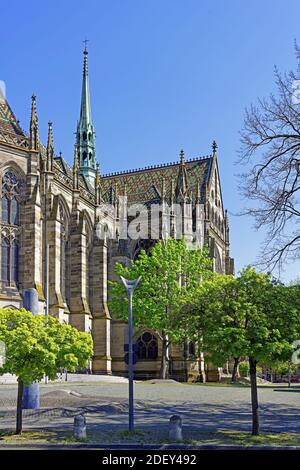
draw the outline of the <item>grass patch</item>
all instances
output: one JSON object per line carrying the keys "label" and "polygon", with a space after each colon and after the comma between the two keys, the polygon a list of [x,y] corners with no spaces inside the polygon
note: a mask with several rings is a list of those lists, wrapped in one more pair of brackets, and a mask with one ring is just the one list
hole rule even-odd
{"label": "grass patch", "polygon": [[47,431],[24,431],[19,436],[12,431],[0,431],[0,440],[4,443],[21,443],[37,441],[45,441],[45,440],[49,441],[57,436],[57,432]]}
{"label": "grass patch", "polygon": [[300,445],[300,434],[292,433],[284,433],[266,434],[262,434],[258,436],[252,436],[251,434],[234,431],[223,431],[222,434],[225,440],[225,441],[229,441],[235,444],[246,446],[253,445],[260,445],[291,446]]}
{"label": "grass patch", "polygon": [[196,439],[185,440],[184,443],[197,444],[224,445],[239,445],[247,447],[248,446],[258,445],[265,446],[300,446],[300,434],[292,433],[284,433],[262,434],[258,436],[253,436],[249,433],[234,431],[220,431],[220,432],[204,434],[203,435],[199,434]]}
{"label": "grass patch", "polygon": [[91,442],[91,438],[87,437],[83,439],[79,439],[74,437],[75,436],[70,435],[69,436],[65,436],[63,439],[59,440],[59,443],[64,445],[71,444],[85,443],[89,443]]}
{"label": "grass patch", "polygon": [[[168,440],[168,429],[135,429],[133,432],[126,429],[97,429],[88,430],[88,434],[86,439],[77,439],[71,434],[63,430],[50,431],[52,430],[25,431],[20,435],[15,435],[13,431],[0,431],[0,448],[2,443],[5,444],[58,444],[64,446],[75,444],[124,444],[128,443],[145,444],[156,444],[160,445],[174,443]],[[184,439],[178,443],[183,444],[202,445],[200,444],[213,445],[240,445],[246,447],[255,445],[280,446],[300,446],[300,434],[292,433],[284,433],[262,434],[258,436],[253,436],[249,433],[243,432],[226,430],[217,432],[205,433],[198,432],[197,428],[190,428],[182,430]]]}
{"label": "grass patch", "polygon": [[198,382],[188,382],[185,384],[192,385],[202,386],[213,387],[229,387],[248,388],[251,386],[247,383],[243,383],[239,382],[234,383],[230,382],[204,382],[206,383]]}

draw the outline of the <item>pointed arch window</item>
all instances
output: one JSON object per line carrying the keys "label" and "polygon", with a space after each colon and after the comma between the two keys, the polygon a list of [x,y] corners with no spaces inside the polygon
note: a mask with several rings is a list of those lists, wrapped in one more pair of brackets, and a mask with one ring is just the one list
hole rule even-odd
{"label": "pointed arch window", "polygon": [[61,293],[64,301],[68,304],[69,300],[69,286],[70,288],[69,277],[70,273],[69,272],[70,267],[69,266],[70,261],[69,254],[69,246],[68,223],[68,215],[64,206],[60,201],[59,207],[60,219],[60,275]]}
{"label": "pointed arch window", "polygon": [[155,240],[147,239],[139,239],[136,245],[135,246],[133,253],[133,260],[139,259],[138,258],[142,250],[144,250],[147,254],[151,256],[151,250],[154,246],[156,242]]}
{"label": "pointed arch window", "polygon": [[3,238],[5,239],[2,239],[1,248],[1,279],[3,283],[7,285],[10,281],[10,255],[11,249],[9,240],[7,238]]}
{"label": "pointed arch window", "polygon": [[92,250],[91,235],[88,231],[86,238],[86,250],[85,254],[86,260],[85,266],[86,290],[86,299],[88,304],[90,303],[91,295],[91,281],[92,271],[90,267],[92,262]]}
{"label": "pointed arch window", "polygon": [[4,175],[2,181],[2,223],[12,225],[19,226],[19,204],[21,196],[21,185],[19,180],[15,174],[11,171],[7,171]]}
{"label": "pointed arch window", "polygon": [[139,359],[145,360],[146,359],[153,360],[157,359],[158,355],[158,342],[156,336],[155,336],[150,332],[145,331],[137,340],[138,350],[138,355]]}
{"label": "pointed arch window", "polygon": [[60,240],[61,248],[60,253],[61,257],[60,262],[60,267],[61,287],[61,293],[64,300],[66,297],[66,232],[63,223],[61,223],[60,228],[61,228],[60,235]]}
{"label": "pointed arch window", "polygon": [[12,278],[11,280],[17,284],[18,284],[19,278],[19,268],[18,270],[19,261],[18,263],[19,257],[19,246],[17,240],[14,240],[12,246],[11,250],[12,254],[12,268],[11,272]]}
{"label": "pointed arch window", "polygon": [[10,215],[10,223],[14,225],[19,225],[19,204],[15,197],[11,200]]}
{"label": "pointed arch window", "polygon": [[4,286],[9,286],[13,287],[18,285],[19,279],[19,255],[20,211],[20,205],[23,195],[23,186],[22,182],[16,174],[11,170],[7,170],[2,177],[1,204],[1,220],[0,218],[2,232],[0,257],[1,261],[1,284]]}
{"label": "pointed arch window", "polygon": [[7,196],[8,195],[3,195],[2,200],[2,223],[8,224],[9,222],[10,217],[9,212],[10,207],[9,200]]}
{"label": "pointed arch window", "polygon": [[215,272],[222,274],[223,272],[222,260],[218,249],[219,248],[215,248]]}

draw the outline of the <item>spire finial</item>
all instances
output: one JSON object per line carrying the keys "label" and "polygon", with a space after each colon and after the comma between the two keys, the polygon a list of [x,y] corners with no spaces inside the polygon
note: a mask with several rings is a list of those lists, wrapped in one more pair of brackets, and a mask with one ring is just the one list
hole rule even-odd
{"label": "spire finial", "polygon": [[189,186],[187,170],[186,168],[185,161],[184,151],[182,149],[179,154],[180,158],[180,167],[179,165],[177,180],[175,192],[176,200],[177,202],[188,197],[189,190]]}
{"label": "spire finial", "polygon": [[48,136],[47,145],[47,149],[53,149],[53,126],[52,121],[49,121],[48,124]]}
{"label": "spire finial", "polygon": [[212,144],[213,156],[216,156],[217,146],[218,148],[216,141],[214,140]]}
{"label": "spire finial", "polygon": [[85,43],[85,47],[83,52],[84,56],[83,70],[83,74],[84,78],[88,76],[88,51],[86,43],[89,41],[87,40],[85,40],[84,43]]}
{"label": "spire finial", "polygon": [[38,119],[36,105],[36,97],[33,93],[31,100],[31,109],[30,130],[30,149],[34,150],[38,150],[39,146],[39,138]]}
{"label": "spire finial", "polygon": [[99,164],[97,161],[96,166],[96,170],[95,185],[96,189],[99,186],[100,182],[99,168]]}
{"label": "spire finial", "polygon": [[48,130],[47,149],[47,171],[53,171],[54,148],[53,143],[53,130],[52,123],[50,120],[48,123]]}
{"label": "spire finial", "polygon": [[185,161],[185,158],[184,151],[182,148],[179,155],[180,157],[180,162],[182,165]]}
{"label": "spire finial", "polygon": [[84,54],[88,54],[87,45],[87,44],[89,41],[86,37],[85,40],[83,42],[85,46],[84,50]]}

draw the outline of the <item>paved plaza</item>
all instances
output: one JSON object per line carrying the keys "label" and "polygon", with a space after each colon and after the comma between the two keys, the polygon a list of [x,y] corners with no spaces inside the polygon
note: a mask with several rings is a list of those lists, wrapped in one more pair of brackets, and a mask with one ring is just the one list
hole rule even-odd
{"label": "paved plaza", "polygon": [[[171,415],[178,414],[182,417],[185,437],[193,440],[199,433],[212,433],[224,430],[238,430],[247,432],[251,430],[250,387],[199,385],[182,384],[170,381],[165,383],[156,381],[152,382],[135,383],[136,415],[136,427],[157,433],[163,436],[167,435],[168,421]],[[24,430],[41,429],[72,432],[74,415],[83,412],[87,415],[88,430],[100,432],[101,438],[113,430],[125,430],[127,426],[127,405],[128,383],[78,383],[66,382],[58,384],[41,384],[41,410],[24,410]],[[259,386],[261,432],[300,432],[300,387],[295,385],[289,390],[286,385]],[[16,385],[0,385],[0,431],[13,429],[15,420],[16,392]]]}

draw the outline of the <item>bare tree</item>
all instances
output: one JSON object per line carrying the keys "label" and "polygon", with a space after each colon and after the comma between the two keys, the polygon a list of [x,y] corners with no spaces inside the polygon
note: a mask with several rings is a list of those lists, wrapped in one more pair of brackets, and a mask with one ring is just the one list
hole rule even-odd
{"label": "bare tree", "polygon": [[300,206],[299,202],[300,188],[300,49],[295,43],[295,49],[298,66],[295,72],[281,73],[275,67],[275,74],[276,94],[270,94],[269,99],[259,99],[257,105],[252,105],[246,110],[244,124],[241,133],[241,147],[239,153],[239,162],[245,166],[246,170],[240,177],[240,190],[245,199],[252,201],[251,206],[246,208],[243,213],[254,217],[256,229],[264,227],[268,230],[262,252],[262,264],[267,268],[272,270],[281,265],[283,261],[300,258]]}

